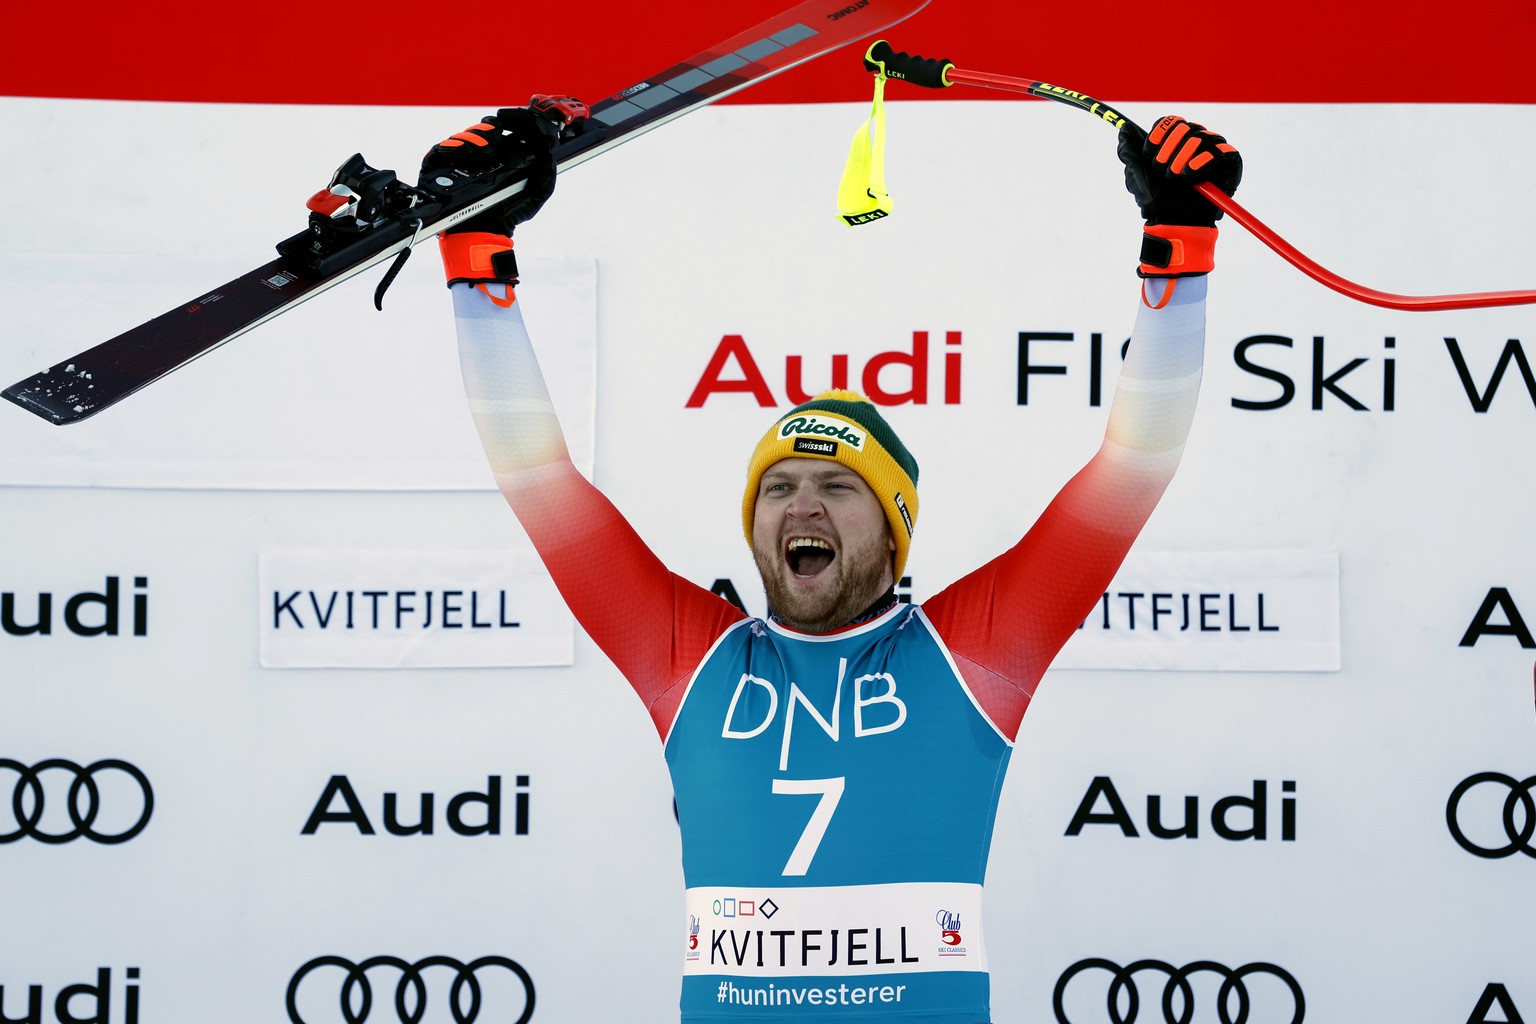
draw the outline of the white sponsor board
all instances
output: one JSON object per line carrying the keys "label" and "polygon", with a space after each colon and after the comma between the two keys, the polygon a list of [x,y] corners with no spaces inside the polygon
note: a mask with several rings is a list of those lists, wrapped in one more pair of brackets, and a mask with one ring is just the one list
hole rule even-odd
{"label": "white sponsor board", "polygon": [[1052,664],[1055,669],[1125,669],[1214,671],[1338,671],[1340,662],[1338,554],[1329,551],[1131,552],[1096,607]]}
{"label": "white sponsor board", "polygon": [[573,620],[541,563],[531,551],[282,550],[262,552],[260,575],[261,664],[269,668],[370,668],[520,667],[570,665],[573,659]]}

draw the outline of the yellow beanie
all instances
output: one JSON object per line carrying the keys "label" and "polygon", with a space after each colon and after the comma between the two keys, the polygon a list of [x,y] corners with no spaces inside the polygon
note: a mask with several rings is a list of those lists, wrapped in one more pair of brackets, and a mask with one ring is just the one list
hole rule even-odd
{"label": "yellow beanie", "polygon": [[743,525],[749,545],[753,539],[754,513],[761,477],[770,466],[787,457],[813,457],[834,460],[853,470],[870,486],[885,511],[895,545],[894,576],[901,580],[919,507],[916,486],[919,466],[872,402],[858,393],[831,389],[792,409],[771,427],[756,446],[749,463],[743,506]]}

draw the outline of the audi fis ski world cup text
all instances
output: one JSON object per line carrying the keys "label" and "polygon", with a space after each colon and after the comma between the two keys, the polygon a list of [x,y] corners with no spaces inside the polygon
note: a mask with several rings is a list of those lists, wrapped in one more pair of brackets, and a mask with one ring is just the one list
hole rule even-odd
{"label": "audi fis ski world cup text", "polygon": [[[1413,350],[1400,354],[1397,336],[1385,336],[1375,351],[1353,339],[1339,340],[1317,332],[1306,342],[1273,332],[1244,336],[1232,348],[1232,362],[1252,387],[1240,388],[1228,401],[1233,410],[1265,412],[1298,407],[1311,411],[1396,412],[1401,391],[1449,407],[1487,413],[1502,394],[1514,405],[1522,394],[1536,408],[1536,369],[1520,338],[1509,338],[1496,358],[1472,361],[1458,336],[1443,335],[1444,362],[1432,358],[1429,339],[1417,339]],[[944,349],[935,353],[928,329],[914,329],[908,346],[876,352],[859,365],[851,352],[785,354],[782,374],[741,334],[723,333],[704,361],[684,406],[694,410],[732,395],[747,395],[762,409],[803,403],[825,388],[858,390],[878,405],[961,405],[965,381],[964,330],[944,330]],[[1021,407],[1040,402],[1041,388],[1085,398],[1089,407],[1100,407],[1105,399],[1109,355],[1104,331],[1029,329],[1017,331],[1014,402]],[[1122,359],[1128,341],[1116,346]]]}

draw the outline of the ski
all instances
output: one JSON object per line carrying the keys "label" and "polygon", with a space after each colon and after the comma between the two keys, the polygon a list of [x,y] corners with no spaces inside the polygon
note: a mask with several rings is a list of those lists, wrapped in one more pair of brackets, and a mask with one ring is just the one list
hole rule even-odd
{"label": "ski", "polygon": [[[113,405],[156,380],[325,291],[388,260],[396,261],[379,285],[378,299],[414,245],[523,190],[524,171],[502,167],[473,176],[456,172],[423,174],[414,187],[398,179],[392,170],[371,168],[357,153],[339,167],[329,187],[311,196],[306,229],[278,243],[278,258],[157,317],[3,390],[4,398],[54,424],[77,423]],[[898,23],[925,7],[929,0],[807,0],[692,57],[589,107],[568,97],[535,96],[529,105],[557,122],[561,134],[554,153],[561,172],[709,103]]]}

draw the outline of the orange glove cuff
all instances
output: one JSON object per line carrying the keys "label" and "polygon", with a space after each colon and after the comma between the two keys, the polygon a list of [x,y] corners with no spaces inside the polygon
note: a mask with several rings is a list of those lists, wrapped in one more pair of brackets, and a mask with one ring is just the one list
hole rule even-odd
{"label": "orange glove cuff", "polygon": [[517,272],[511,237],[493,232],[447,232],[439,234],[438,239],[447,283],[517,283]]}
{"label": "orange glove cuff", "polygon": [[1141,261],[1137,272],[1144,277],[1178,277],[1209,273],[1214,267],[1214,251],[1218,230],[1214,227],[1162,224],[1146,224],[1142,238]]}

